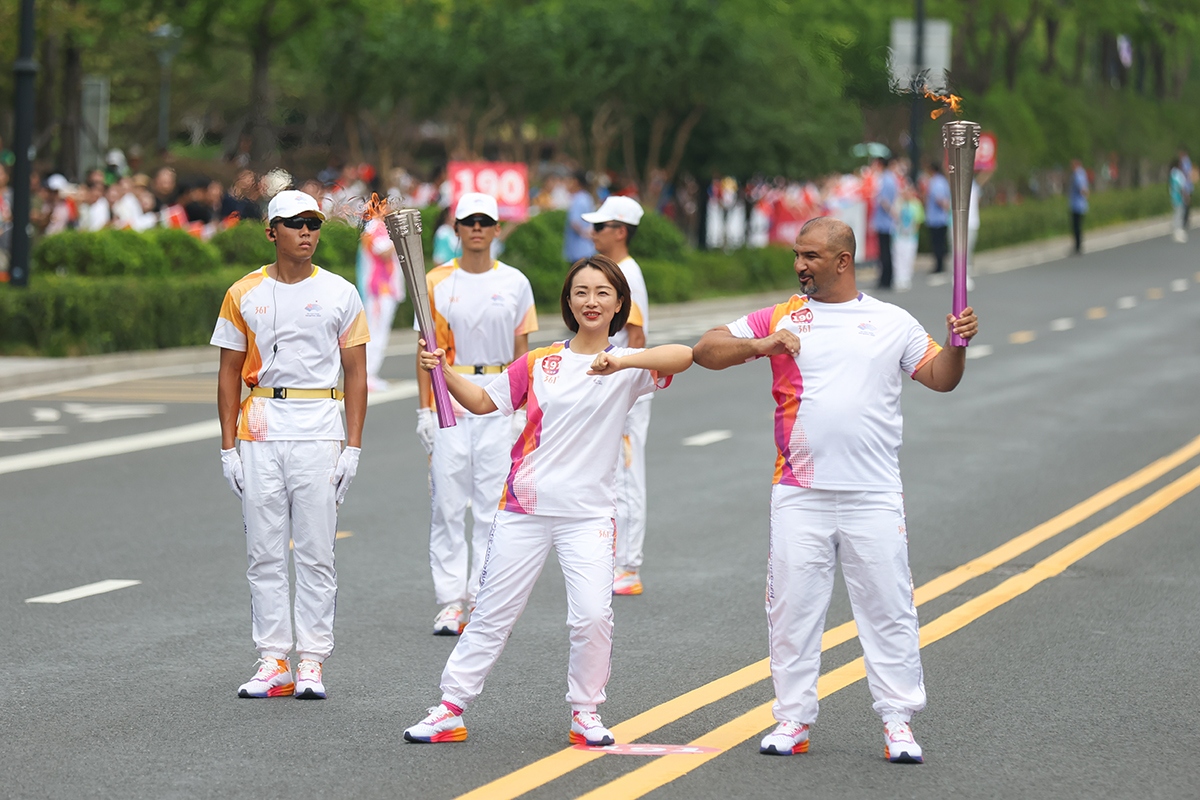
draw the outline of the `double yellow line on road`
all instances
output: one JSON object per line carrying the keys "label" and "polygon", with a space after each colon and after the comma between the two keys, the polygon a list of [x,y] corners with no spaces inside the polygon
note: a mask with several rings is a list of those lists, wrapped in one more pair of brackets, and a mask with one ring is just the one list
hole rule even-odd
{"label": "double yellow line on road", "polygon": [[[1200,468],[1196,468],[1023,572],[921,627],[921,647],[940,640],[1046,580],[1154,515],[1200,486]],[[1200,455],[1200,436],[1185,446],[1156,461],[1058,515],[985,554],[915,589],[916,604],[926,603],[1003,564],[1076,525]],[[612,728],[618,742],[632,742],[705,706],[770,677],[769,660],[764,659],[650,709]],[[507,800],[520,796],[601,757],[603,753],[566,748],[460,796],[457,800]],[[638,798],[715,758],[717,754],[664,756],[581,797],[585,799]],[[772,726],[771,703],[763,704],[689,744],[725,750]],[[862,657],[820,676],[817,693],[823,698],[866,677]],[[853,621],[826,630],[821,643],[825,651],[858,635]]]}

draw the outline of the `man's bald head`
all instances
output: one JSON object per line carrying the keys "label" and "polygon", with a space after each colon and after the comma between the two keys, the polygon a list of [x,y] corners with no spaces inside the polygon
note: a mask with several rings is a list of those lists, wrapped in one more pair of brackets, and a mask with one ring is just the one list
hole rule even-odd
{"label": "man's bald head", "polygon": [[831,255],[835,256],[842,252],[847,252],[853,261],[856,254],[856,240],[852,228],[844,222],[831,217],[818,217],[809,220],[802,227],[799,233],[799,237],[805,237],[810,233],[822,236]]}
{"label": "man's bald head", "polygon": [[821,217],[807,221],[798,233],[793,249],[796,256],[794,266],[802,291],[813,300],[833,303],[846,302],[857,296],[854,263],[856,244],[852,229],[841,221],[828,217]]}

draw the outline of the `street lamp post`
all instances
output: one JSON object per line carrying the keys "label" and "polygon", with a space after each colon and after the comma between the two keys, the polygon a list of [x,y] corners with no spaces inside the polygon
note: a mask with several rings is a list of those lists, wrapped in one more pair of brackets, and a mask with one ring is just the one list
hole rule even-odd
{"label": "street lamp post", "polygon": [[170,69],[172,61],[178,52],[181,30],[176,26],[169,24],[162,24],[151,33],[158,41],[158,58],[161,73],[160,82],[158,131],[157,145],[159,152],[165,151],[169,143],[170,83]]}
{"label": "street lamp post", "polygon": [[34,0],[22,0],[20,24],[18,57],[14,65],[15,78],[14,165],[12,188],[12,237],[9,278],[12,286],[23,287],[28,285],[30,261],[30,238],[29,223],[31,203],[31,172],[35,86],[35,75],[39,68],[33,57],[35,37],[34,16]]}

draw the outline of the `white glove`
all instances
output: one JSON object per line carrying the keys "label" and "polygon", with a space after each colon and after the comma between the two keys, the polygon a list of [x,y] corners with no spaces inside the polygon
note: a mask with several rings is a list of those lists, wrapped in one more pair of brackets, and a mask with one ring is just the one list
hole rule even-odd
{"label": "white glove", "polygon": [[347,446],[343,450],[338,460],[331,482],[336,485],[336,503],[339,505],[343,503],[351,483],[356,474],[361,448]]}
{"label": "white glove", "polygon": [[222,470],[232,490],[239,499],[243,498],[244,481],[243,462],[236,448],[221,450]]}
{"label": "white glove", "polygon": [[436,415],[434,409],[430,408],[417,408],[417,423],[416,432],[421,443],[427,454],[431,455],[434,445],[434,434],[437,427]]}
{"label": "white glove", "polygon": [[527,422],[527,413],[524,407],[515,410],[511,417],[511,429],[512,435],[514,442],[523,432]]}

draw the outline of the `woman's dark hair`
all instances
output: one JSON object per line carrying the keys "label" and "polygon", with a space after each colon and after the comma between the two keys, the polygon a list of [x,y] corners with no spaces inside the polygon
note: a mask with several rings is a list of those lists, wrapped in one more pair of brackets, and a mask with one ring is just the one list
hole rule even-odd
{"label": "woman's dark hair", "polygon": [[441,209],[435,223],[435,229],[445,224],[448,222],[451,211],[450,207],[448,206]]}
{"label": "woman's dark hair", "polygon": [[624,327],[629,317],[631,306],[631,295],[628,283],[616,262],[603,255],[596,255],[576,261],[571,267],[566,277],[562,291],[560,302],[563,320],[571,332],[578,333],[579,325],[571,309],[570,301],[573,279],[577,273],[586,268],[593,268],[602,272],[616,291],[620,306],[609,325],[609,336],[614,335]]}

